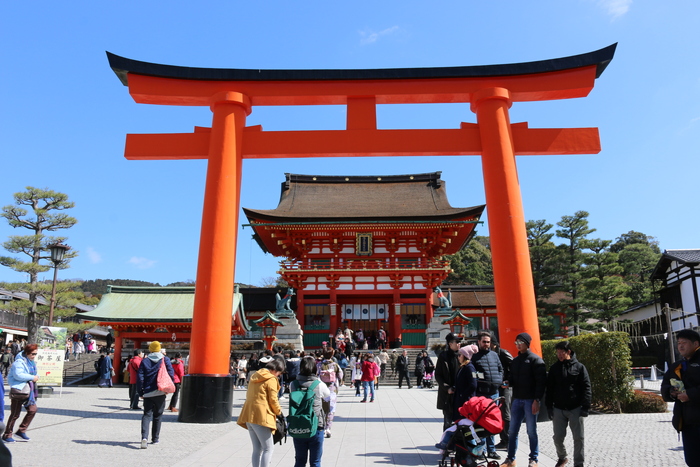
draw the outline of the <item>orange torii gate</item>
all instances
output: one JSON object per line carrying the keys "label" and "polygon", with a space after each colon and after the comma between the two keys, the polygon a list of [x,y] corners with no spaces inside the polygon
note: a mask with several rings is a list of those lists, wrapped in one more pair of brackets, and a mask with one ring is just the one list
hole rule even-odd
{"label": "orange torii gate", "polygon": [[[533,336],[532,350],[541,354],[536,307],[523,209],[514,155],[595,154],[601,150],[597,128],[555,129],[529,129],[526,123],[510,124],[509,109],[513,102],[551,100],[585,97],[613,57],[616,43],[598,51],[569,57],[525,63],[463,67],[347,70],[264,70],[189,68],[135,61],[107,53],[110,65],[137,103],[185,106],[209,106],[213,113],[212,128],[195,128],[193,133],[127,135],[125,158],[134,160],[161,159],[208,159],[191,340],[190,373],[183,382],[180,421],[208,423],[228,422],[231,417],[232,384],[228,379],[229,354],[220,350],[229,348],[242,163],[243,158],[402,156],[435,155],[481,155],[489,222],[500,337],[505,347],[511,348],[516,334],[527,331]],[[255,105],[347,105],[347,130],[327,131],[265,131],[259,126],[245,128],[245,119]],[[459,129],[379,130],[376,125],[376,104],[468,103],[477,117],[477,124],[462,123]]]}

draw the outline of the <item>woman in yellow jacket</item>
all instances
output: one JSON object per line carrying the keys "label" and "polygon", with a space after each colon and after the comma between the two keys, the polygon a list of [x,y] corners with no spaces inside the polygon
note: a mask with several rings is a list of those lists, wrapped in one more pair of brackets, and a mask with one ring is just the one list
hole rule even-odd
{"label": "woman in yellow jacket", "polygon": [[253,445],[252,462],[253,467],[268,467],[271,461],[274,443],[273,436],[276,426],[276,416],[282,413],[278,398],[278,393],[280,389],[278,377],[285,371],[284,366],[278,359],[270,359],[263,368],[254,373],[250,378],[246,396],[246,400],[236,423],[248,430]]}

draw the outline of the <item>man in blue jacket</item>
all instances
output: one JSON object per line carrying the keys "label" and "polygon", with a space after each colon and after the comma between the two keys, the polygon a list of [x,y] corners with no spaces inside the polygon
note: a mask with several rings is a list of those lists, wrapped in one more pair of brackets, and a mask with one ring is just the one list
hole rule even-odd
{"label": "man in blue jacket", "polygon": [[146,449],[147,447],[149,429],[152,419],[153,423],[152,432],[152,444],[158,444],[161,424],[161,417],[165,408],[166,393],[158,389],[158,372],[163,364],[172,380],[174,377],[174,371],[169,358],[164,355],[161,351],[161,344],[157,341],[152,341],[149,346],[149,355],[143,359],[137,373],[137,392],[143,399],[143,407],[144,413],[142,417],[141,430],[141,449]]}
{"label": "man in blue jacket", "polygon": [[[477,335],[479,351],[472,357],[472,361],[477,373],[477,386],[476,395],[496,399],[499,397],[499,388],[503,381],[503,375],[504,371],[498,353],[491,350],[491,334],[487,331],[483,331]],[[499,460],[501,457],[496,451],[494,435],[486,436],[487,458]]]}

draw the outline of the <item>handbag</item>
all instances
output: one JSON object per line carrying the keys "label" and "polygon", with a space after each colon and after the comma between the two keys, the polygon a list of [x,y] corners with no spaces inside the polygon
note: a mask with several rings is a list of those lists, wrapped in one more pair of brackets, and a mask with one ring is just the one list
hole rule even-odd
{"label": "handbag", "polygon": [[25,400],[29,398],[30,392],[30,387],[29,383],[25,383],[24,387],[21,389],[11,388],[10,393],[10,399],[15,400]]}
{"label": "handbag", "polygon": [[175,386],[170,376],[167,371],[165,364],[164,359],[162,360],[157,376],[157,389],[167,394],[175,393]]}
{"label": "handbag", "polygon": [[286,444],[287,432],[287,425],[286,420],[283,414],[281,414],[276,416],[276,429],[273,435],[273,444],[280,443],[281,446],[284,438]]}

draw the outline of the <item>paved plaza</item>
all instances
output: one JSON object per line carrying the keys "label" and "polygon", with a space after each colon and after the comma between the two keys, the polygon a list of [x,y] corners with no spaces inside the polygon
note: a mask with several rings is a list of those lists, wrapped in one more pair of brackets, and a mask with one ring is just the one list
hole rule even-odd
{"label": "paved plaza", "polygon": [[[119,466],[159,466],[198,467],[219,466],[250,467],[251,445],[247,431],[232,423],[214,425],[178,424],[176,415],[166,411],[159,445],[140,450],[140,411],[128,410],[127,388],[68,387],[54,397],[39,399],[39,411],[29,430],[30,442],[10,444],[14,467],[43,466],[59,467],[80,464]],[[442,423],[441,413],[435,408],[436,390],[380,387],[375,403],[362,403],[354,395],[354,389],[343,387],[339,395],[337,410],[331,438],[324,441],[323,467],[386,465],[407,466],[436,466],[441,456],[433,445],[440,439]],[[670,423],[671,413],[652,414],[592,415],[586,421],[587,466],[684,466],[681,444]],[[541,447],[540,466],[553,467],[556,462],[550,422],[537,424]],[[291,467],[295,459],[291,437],[284,446],[275,445],[272,466]],[[519,466],[527,466],[527,439],[523,425],[517,459]],[[245,390],[236,390],[234,397],[234,420],[239,412],[245,397]],[[9,415],[9,400],[5,399],[5,414]],[[286,414],[287,399],[282,402]]]}

